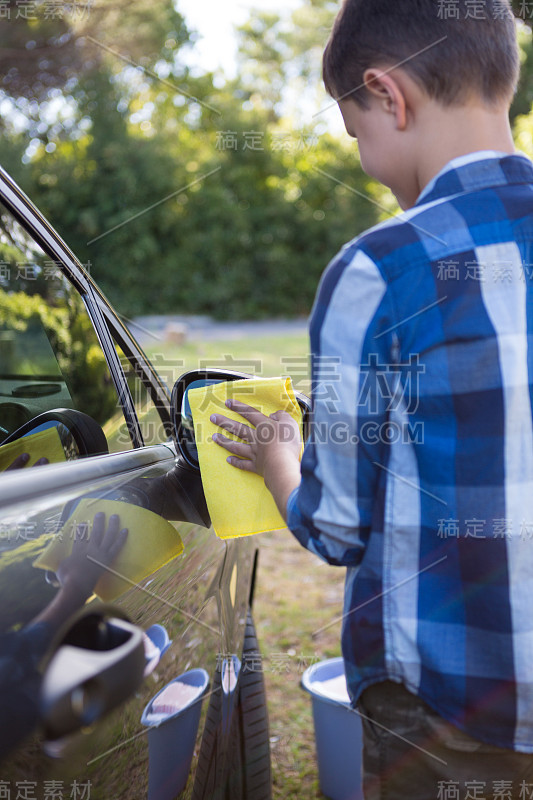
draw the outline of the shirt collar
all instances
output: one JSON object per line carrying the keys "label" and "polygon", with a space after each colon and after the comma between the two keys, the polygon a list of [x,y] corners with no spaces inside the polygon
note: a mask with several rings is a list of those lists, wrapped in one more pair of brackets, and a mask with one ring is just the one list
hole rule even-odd
{"label": "shirt collar", "polygon": [[486,150],[472,153],[452,159],[423,189],[416,202],[416,206],[428,203],[449,196],[496,186],[521,183],[533,184],[533,163],[522,153],[509,154],[502,152]]}

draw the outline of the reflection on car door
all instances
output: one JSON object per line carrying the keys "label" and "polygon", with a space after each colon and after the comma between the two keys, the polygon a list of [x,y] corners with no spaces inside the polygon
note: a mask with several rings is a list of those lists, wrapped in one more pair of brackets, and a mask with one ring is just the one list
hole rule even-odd
{"label": "reflection on car door", "polygon": [[[10,739],[12,750],[2,766],[0,785],[14,797],[25,787],[36,800],[54,796],[109,798],[141,798],[146,792],[148,776],[147,730],[140,723],[142,712],[152,696],[169,681],[192,667],[203,667],[213,676],[222,652],[240,652],[250,585],[252,550],[247,542],[238,549],[215,538],[192,507],[179,479],[175,479],[176,455],[164,432],[167,417],[160,408],[160,441],[146,446],[120,357],[134,358],[135,344],[111,338],[97,292],[66,276],[37,243],[31,240],[6,209],[1,212],[0,256],[7,267],[0,275],[0,444],[20,426],[44,412],[59,408],[76,409],[91,416],[103,429],[109,454],[80,459],[58,456],[49,439],[40,441],[45,466],[19,465],[0,474],[0,635],[5,646],[0,672],[1,727],[27,706],[26,727]],[[49,557],[50,542],[91,534],[97,515],[104,513],[106,527],[112,514],[128,518],[129,536],[145,548],[147,562],[158,551],[159,537],[169,536],[169,527],[183,546],[179,555],[165,549],[156,572],[140,563],[132,573],[111,575],[121,582],[120,593],[111,599],[116,608],[144,631],[157,622],[165,628],[171,643],[158,664],[128,703],[71,738],[51,741],[42,749],[43,731],[38,727],[40,675],[58,641],[58,630],[46,631],[35,624],[57,601],[58,589],[52,573],[37,567]],[[72,606],[70,618],[60,626],[64,632],[80,610]],[[163,502],[171,486],[175,492],[174,503]],[[11,691],[16,681],[23,690],[20,696]],[[137,372],[147,381],[144,365]]]}

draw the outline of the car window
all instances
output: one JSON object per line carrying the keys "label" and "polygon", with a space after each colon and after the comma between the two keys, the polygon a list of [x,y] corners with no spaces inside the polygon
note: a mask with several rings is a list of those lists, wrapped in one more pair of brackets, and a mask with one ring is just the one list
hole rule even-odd
{"label": "car window", "polygon": [[142,378],[142,374],[139,369],[135,367],[135,363],[126,356],[119,344],[115,342],[115,345],[134,405],[144,444],[148,446],[165,442],[168,438],[164,423],[147,387]]}
{"label": "car window", "polygon": [[82,297],[63,275],[56,265],[26,233],[9,212],[0,206],[0,445],[9,435],[41,413],[58,408],[76,409],[92,417],[104,430],[110,452],[118,452],[132,447],[110,372]]}

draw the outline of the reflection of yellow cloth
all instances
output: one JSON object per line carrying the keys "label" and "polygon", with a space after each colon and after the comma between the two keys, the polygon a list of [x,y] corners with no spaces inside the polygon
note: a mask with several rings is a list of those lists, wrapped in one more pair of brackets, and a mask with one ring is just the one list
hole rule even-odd
{"label": "reflection of yellow cloth", "polygon": [[32,466],[39,458],[46,457],[50,463],[64,462],[66,460],[63,446],[55,425],[42,431],[28,435],[0,447],[0,472],[4,471],[16,458],[24,453],[28,453],[30,458],[25,467]]}
{"label": "reflection of yellow cloth", "polygon": [[88,523],[91,531],[94,515],[99,512],[105,513],[107,523],[111,514],[118,514],[120,521],[120,529],[127,528],[129,533],[125,544],[108,571],[104,573],[97,583],[94,591],[104,602],[110,602],[161,567],[169,561],[182,553],[184,548],[180,536],[171,524],[158,515],[141,507],[121,501],[86,498],[78,504],[73,513],[58,532],[45,550],[34,563],[35,567],[56,571],[60,563],[70,555],[77,525]]}
{"label": "reflection of yellow cloth", "polygon": [[191,390],[188,395],[193,418],[198,455],[204,491],[213,526],[218,536],[225,539],[284,528],[285,524],[270,493],[266,488],[262,476],[239,470],[227,463],[228,452],[211,440],[213,433],[220,432],[229,437],[235,439],[210,421],[211,414],[220,414],[246,424],[242,417],[225,406],[226,398],[236,399],[257,408],[267,416],[279,410],[287,411],[301,425],[302,420],[300,408],[294,394],[290,378],[264,378],[220,383]]}

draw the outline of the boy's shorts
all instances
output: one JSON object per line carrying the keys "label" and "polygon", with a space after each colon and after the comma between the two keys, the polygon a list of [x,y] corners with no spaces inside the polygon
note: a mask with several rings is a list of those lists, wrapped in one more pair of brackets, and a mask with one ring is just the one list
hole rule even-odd
{"label": "boy's shorts", "polygon": [[387,681],[370,686],[361,694],[358,709],[362,716],[364,749],[363,760],[365,800],[527,800],[533,797],[533,754],[519,753],[480,742],[467,735],[441,717],[423,701],[408,691],[403,685]]}

